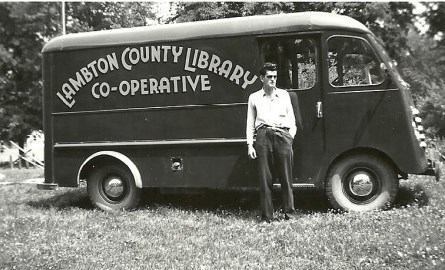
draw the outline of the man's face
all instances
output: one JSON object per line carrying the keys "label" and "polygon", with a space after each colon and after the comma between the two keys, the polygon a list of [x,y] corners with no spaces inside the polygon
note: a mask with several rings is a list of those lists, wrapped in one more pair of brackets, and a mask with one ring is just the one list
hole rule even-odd
{"label": "man's face", "polygon": [[263,81],[263,86],[268,87],[276,87],[277,73],[277,71],[266,71],[266,73],[265,75],[261,77],[262,83]]}

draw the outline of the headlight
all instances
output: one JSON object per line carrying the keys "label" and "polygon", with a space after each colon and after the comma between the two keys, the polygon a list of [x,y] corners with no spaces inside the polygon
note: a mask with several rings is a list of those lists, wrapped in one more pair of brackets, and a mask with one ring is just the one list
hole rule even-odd
{"label": "headlight", "polygon": [[411,105],[412,116],[413,114],[412,124],[414,131],[416,137],[419,142],[420,147],[425,148],[427,147],[426,138],[425,134],[422,132],[424,132],[424,128],[421,123],[422,123],[422,121],[421,117],[417,116],[419,115],[419,110],[416,108],[412,106]]}

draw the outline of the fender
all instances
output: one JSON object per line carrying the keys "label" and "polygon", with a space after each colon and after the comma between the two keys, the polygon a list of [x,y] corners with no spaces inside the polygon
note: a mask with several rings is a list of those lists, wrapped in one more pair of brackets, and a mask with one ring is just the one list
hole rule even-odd
{"label": "fender", "polygon": [[132,174],[135,182],[136,187],[141,188],[142,188],[142,180],[141,175],[137,167],[130,158],[129,158],[121,153],[113,151],[102,151],[95,153],[87,158],[81,165],[77,175],[77,182],[79,186],[81,172],[82,172],[84,167],[92,160],[98,157],[104,156],[111,157],[112,157],[120,161],[126,165]]}

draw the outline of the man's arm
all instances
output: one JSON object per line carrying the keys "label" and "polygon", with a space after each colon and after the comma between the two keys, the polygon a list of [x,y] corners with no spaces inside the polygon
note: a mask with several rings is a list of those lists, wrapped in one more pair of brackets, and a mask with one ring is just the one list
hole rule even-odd
{"label": "man's arm", "polygon": [[295,137],[297,131],[296,122],[294,111],[292,105],[291,98],[290,100],[290,96],[288,93],[288,101],[287,110],[288,114],[287,115],[289,127],[289,132],[292,137]]}
{"label": "man's arm", "polygon": [[255,148],[253,146],[253,140],[255,129],[255,124],[256,114],[255,107],[254,107],[252,95],[249,96],[248,105],[247,115],[246,126],[246,134],[248,149],[248,154],[250,158],[254,159],[257,157],[256,154]]}

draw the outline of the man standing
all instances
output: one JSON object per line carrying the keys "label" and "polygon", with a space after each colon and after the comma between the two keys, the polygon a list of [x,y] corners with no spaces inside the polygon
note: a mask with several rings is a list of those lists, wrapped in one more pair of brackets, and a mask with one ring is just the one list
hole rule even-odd
{"label": "man standing", "polygon": [[[271,63],[265,63],[260,72],[260,78],[263,83],[262,89],[249,95],[247,118],[246,133],[248,148],[248,154],[250,158],[257,159],[257,168],[260,187],[262,220],[270,223],[273,219],[273,212],[272,195],[273,179],[278,177],[280,181],[283,200],[283,209],[286,219],[290,219],[294,217],[295,213],[292,189],[292,176],[293,154],[292,145],[296,130],[295,118],[289,94],[287,91],[276,88],[277,74],[276,65]],[[256,132],[256,141],[254,145],[254,135]]]}

